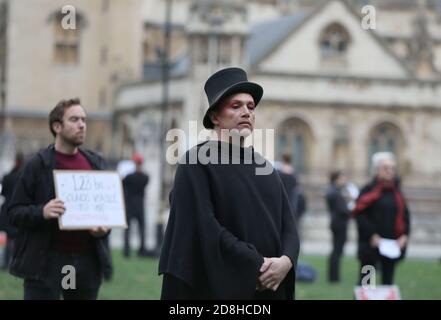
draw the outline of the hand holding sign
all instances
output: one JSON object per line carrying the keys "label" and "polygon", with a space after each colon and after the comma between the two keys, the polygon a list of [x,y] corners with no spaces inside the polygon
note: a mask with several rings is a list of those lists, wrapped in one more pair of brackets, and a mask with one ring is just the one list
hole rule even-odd
{"label": "hand holding sign", "polygon": [[101,237],[105,236],[109,231],[109,229],[107,228],[101,227],[97,227],[99,228],[93,228],[93,229],[89,231],[91,235],[98,238]]}
{"label": "hand holding sign", "polygon": [[401,251],[399,245],[397,241],[393,239],[389,239],[381,238],[379,245],[379,251],[382,256],[392,259],[396,259],[397,258],[401,255]]}
{"label": "hand holding sign", "polygon": [[43,215],[46,220],[57,218],[59,218],[65,211],[65,207],[63,202],[59,199],[52,199],[44,206],[43,211]]}

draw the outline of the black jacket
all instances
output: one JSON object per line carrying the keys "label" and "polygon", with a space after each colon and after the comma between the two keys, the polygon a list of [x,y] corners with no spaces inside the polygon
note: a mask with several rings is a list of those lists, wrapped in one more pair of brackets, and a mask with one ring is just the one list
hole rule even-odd
{"label": "black jacket", "polygon": [[128,175],[123,179],[123,183],[125,199],[127,216],[130,217],[140,217],[144,215],[144,209],[145,189],[148,184],[149,180],[149,176],[142,172],[135,172]]}
{"label": "black jacket", "polygon": [[307,208],[307,201],[302,189],[299,184],[297,177],[293,174],[289,174],[285,173],[278,169],[278,173],[282,182],[291,204],[294,214],[298,222],[305,212]]}
{"label": "black jacket", "polygon": [[18,179],[20,171],[20,167],[15,167],[11,172],[4,176],[2,183],[2,188],[1,193],[4,198],[4,202],[1,207],[0,216],[0,230],[5,231],[10,239],[14,239],[17,235],[17,231],[9,222],[7,215],[7,208],[10,202],[14,188]]}
{"label": "black jacket", "polygon": [[[44,205],[55,197],[53,174],[55,167],[55,149],[53,145],[40,151],[31,157],[22,170],[7,211],[11,224],[19,229],[10,266],[10,273],[23,278],[40,279],[47,260],[47,255],[51,241],[52,233],[56,219],[46,220],[43,216]],[[106,245],[107,236],[100,238],[94,238],[102,272],[105,273],[111,266],[109,251]],[[88,160],[94,170],[105,169],[104,161],[99,155],[87,150],[79,149]]]}

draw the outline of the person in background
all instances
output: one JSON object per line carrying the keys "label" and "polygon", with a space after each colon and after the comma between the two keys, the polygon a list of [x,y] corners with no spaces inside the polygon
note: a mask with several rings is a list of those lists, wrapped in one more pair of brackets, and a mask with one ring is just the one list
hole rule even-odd
{"label": "person in background", "polygon": [[136,166],[136,171],[128,175],[123,180],[123,185],[125,198],[127,217],[128,228],[124,232],[124,246],[123,253],[126,258],[130,257],[130,239],[131,221],[134,220],[137,222],[140,247],[138,251],[138,256],[143,257],[148,255],[145,245],[145,190],[149,181],[149,177],[142,169],[142,165],[144,160],[141,154],[137,153],[133,153],[132,159]]}
{"label": "person in background", "polygon": [[4,177],[2,181],[2,187],[1,194],[4,198],[0,213],[0,230],[6,231],[7,239],[3,262],[0,267],[5,270],[8,268],[10,262],[14,241],[17,235],[17,230],[10,223],[6,212],[12,196],[13,191],[19,176],[20,170],[23,164],[24,158],[22,153],[18,152],[16,155],[14,168],[7,174]]}
{"label": "person in background", "polygon": [[347,183],[345,175],[340,171],[333,171],[330,175],[330,185],[326,193],[326,202],[330,216],[330,227],[332,234],[332,251],[329,257],[328,266],[328,282],[340,282],[340,262],[347,236],[347,227],[350,216],[350,212],[347,201],[344,195],[344,189]]}
{"label": "person in background", "polygon": [[305,212],[306,210],[306,199],[301,187],[300,187],[298,179],[295,173],[294,168],[291,163],[291,155],[285,152],[282,156],[282,161],[280,165],[277,170],[284,186],[288,196],[296,218],[299,225],[299,221]]}
{"label": "person in background", "polygon": [[[358,233],[358,257],[360,261],[360,285],[362,282],[363,275],[362,270],[363,266],[370,265],[376,267],[379,262],[382,275],[382,284],[386,285],[390,285],[394,283],[394,274],[396,263],[405,257],[408,240],[411,228],[410,217],[410,213],[404,196],[400,188],[399,179],[396,174],[396,162],[394,154],[387,152],[378,152],[373,155],[372,159],[375,175],[372,181],[364,187],[361,191],[352,214],[356,218]],[[379,248],[383,239],[388,239],[395,240],[400,252],[399,256],[395,257],[388,256],[386,253],[381,254]]]}

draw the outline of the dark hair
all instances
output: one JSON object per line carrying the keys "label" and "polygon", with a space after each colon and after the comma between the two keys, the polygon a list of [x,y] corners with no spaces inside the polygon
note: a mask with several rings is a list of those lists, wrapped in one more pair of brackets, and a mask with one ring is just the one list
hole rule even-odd
{"label": "dark hair", "polygon": [[290,164],[291,162],[291,155],[288,153],[283,153],[282,156],[282,160],[285,164],[286,163]]}
{"label": "dark hair", "polygon": [[17,167],[21,167],[22,163],[23,165],[24,159],[24,155],[21,151],[17,151],[15,158],[15,166]]}
{"label": "dark hair", "polygon": [[330,183],[334,185],[337,180],[342,174],[342,172],[338,170],[334,170],[336,171],[332,171],[330,175]]}
{"label": "dark hair", "polygon": [[56,133],[52,127],[55,122],[59,122],[61,123],[65,112],[67,109],[74,105],[80,105],[81,103],[79,98],[72,98],[74,99],[62,100],[57,103],[57,104],[52,110],[49,115],[49,127],[51,132],[54,137],[56,136]]}

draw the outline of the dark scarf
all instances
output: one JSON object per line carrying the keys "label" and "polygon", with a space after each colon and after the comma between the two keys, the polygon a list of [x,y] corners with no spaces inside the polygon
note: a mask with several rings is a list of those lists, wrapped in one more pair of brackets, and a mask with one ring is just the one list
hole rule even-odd
{"label": "dark scarf", "polygon": [[352,216],[354,217],[363,211],[370,206],[380,198],[383,190],[391,190],[394,194],[395,201],[397,209],[395,224],[395,236],[398,237],[405,233],[405,223],[404,216],[405,204],[404,199],[399,189],[394,181],[384,181],[376,179],[374,188],[367,192],[361,195],[358,199],[356,203],[356,207],[352,210]]}

